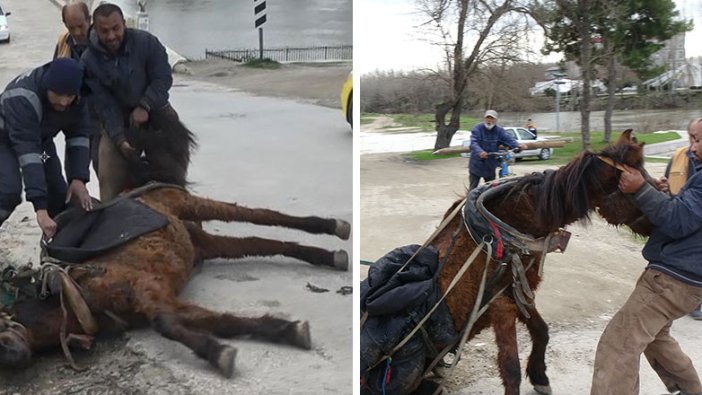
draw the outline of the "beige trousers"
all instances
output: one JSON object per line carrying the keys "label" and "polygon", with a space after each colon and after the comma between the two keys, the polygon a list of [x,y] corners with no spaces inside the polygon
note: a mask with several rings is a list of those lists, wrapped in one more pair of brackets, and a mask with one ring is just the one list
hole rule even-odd
{"label": "beige trousers", "polygon": [[682,350],[676,340],[671,337],[670,328],[673,321],[688,314],[702,301],[702,288],[686,284],[658,271],[647,269],[640,277],[630,297],[608,324],[599,342],[596,353],[591,395],[634,395],[639,393],[639,363],[642,352],[670,392],[679,390],[687,394],[702,394],[702,386],[698,375],[690,359]]}
{"label": "beige trousers", "polygon": [[100,200],[103,202],[108,202],[124,191],[127,173],[127,161],[113,142],[104,129],[102,129],[98,150],[98,175],[100,191]]}

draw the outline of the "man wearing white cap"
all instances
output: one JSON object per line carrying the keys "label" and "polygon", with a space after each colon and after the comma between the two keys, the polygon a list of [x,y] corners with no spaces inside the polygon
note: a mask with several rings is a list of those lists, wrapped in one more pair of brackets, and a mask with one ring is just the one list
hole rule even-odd
{"label": "man wearing white cap", "polygon": [[484,117],[484,122],[475,125],[471,131],[471,154],[469,164],[469,189],[474,189],[482,178],[487,182],[495,179],[496,169],[499,165],[497,157],[488,155],[489,152],[494,152],[498,150],[498,146],[502,145],[507,146],[512,149],[516,148],[525,149],[524,145],[520,144],[501,127],[496,124],[498,116],[497,112],[493,110],[486,110]]}

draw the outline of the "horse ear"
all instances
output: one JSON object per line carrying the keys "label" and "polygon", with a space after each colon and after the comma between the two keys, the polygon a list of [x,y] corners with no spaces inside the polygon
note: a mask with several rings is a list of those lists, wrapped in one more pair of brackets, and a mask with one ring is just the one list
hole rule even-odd
{"label": "horse ear", "polygon": [[633,129],[628,129],[621,133],[619,140],[617,141],[617,145],[628,145],[633,143],[637,143],[637,140],[634,134]]}

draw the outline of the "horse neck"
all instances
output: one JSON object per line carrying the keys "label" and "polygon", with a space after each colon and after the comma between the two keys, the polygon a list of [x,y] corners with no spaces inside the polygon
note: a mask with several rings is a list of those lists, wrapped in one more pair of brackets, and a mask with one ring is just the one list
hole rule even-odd
{"label": "horse neck", "polygon": [[519,231],[537,237],[543,237],[578,220],[589,219],[589,213],[596,208],[596,202],[604,198],[604,190],[595,173],[596,159],[590,154],[583,154],[575,160],[557,170],[529,175],[516,182],[510,191],[500,198],[496,198],[486,203],[486,207],[498,218]]}

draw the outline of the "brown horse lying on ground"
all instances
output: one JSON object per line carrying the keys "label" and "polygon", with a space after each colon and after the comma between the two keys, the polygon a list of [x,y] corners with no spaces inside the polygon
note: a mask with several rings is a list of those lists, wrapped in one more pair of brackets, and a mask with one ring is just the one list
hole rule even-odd
{"label": "brown horse lying on ground", "polygon": [[[169,225],[131,241],[100,257],[86,262],[69,273],[82,290],[87,305],[96,318],[100,331],[119,331],[148,324],[163,336],[182,343],[215,367],[225,376],[230,377],[233,372],[236,349],[220,342],[217,338],[248,336],[266,341],[291,345],[305,349],[311,348],[308,322],[290,321],[269,316],[241,317],[228,313],[217,313],[180,299],[176,296],[184,288],[196,264],[205,259],[284,255],[318,265],[347,270],[348,258],[346,251],[331,252],[319,248],[253,237],[240,238],[210,235],[190,221],[242,221],[262,225],[283,226],[317,234],[325,233],[348,239],[351,226],[343,220],[314,217],[295,217],[264,209],[253,209],[194,196],[179,187],[150,190],[137,199],[167,217]],[[33,300],[17,303],[9,313],[11,317],[0,318],[0,367],[27,366],[33,352],[58,345],[62,330],[63,313],[58,295],[46,300]],[[65,324],[65,333],[70,333],[69,340],[80,346],[89,347],[92,341],[75,315],[70,311]]]}
{"label": "brown horse lying on ground", "polygon": [[[516,331],[517,319],[526,325],[533,343],[525,372],[538,393],[550,394],[551,390],[546,372],[545,351],[549,338],[547,325],[534,306],[531,291],[536,289],[541,281],[540,264],[543,254],[551,250],[547,242],[541,250],[519,247],[515,244],[505,246],[507,255],[518,256],[526,269],[523,277],[509,269],[515,265],[514,259],[503,264],[495,260],[486,263],[486,250],[479,237],[476,242],[467,229],[461,215],[450,216],[463,201],[457,201],[445,214],[446,226],[442,228],[430,244],[437,250],[441,269],[438,279],[440,294],[444,295],[459,271],[480,244],[482,249],[445,299],[457,334],[467,327],[480,294],[485,296],[479,306],[485,309],[470,328],[465,338],[469,340],[486,328],[493,327],[498,348],[498,367],[507,395],[519,394],[521,378]],[[606,148],[599,154],[588,152],[581,153],[565,166],[553,171],[533,174],[516,179],[485,201],[484,207],[503,223],[499,232],[505,241],[509,226],[518,232],[539,240],[555,234],[565,226],[579,220],[588,219],[591,211],[596,210],[612,225],[626,224],[639,234],[649,234],[651,226],[629,197],[620,192],[617,187],[620,171],[612,165],[623,164],[643,171],[643,144],[638,144],[629,129],[622,134],[618,142]],[[424,369],[431,370],[437,359],[437,351],[450,349],[451,345],[431,344]],[[409,386],[401,393],[410,393],[419,387],[423,375],[420,370],[414,381],[406,381]],[[487,286],[484,293],[479,291],[484,274],[491,286]],[[500,273],[498,267],[506,265],[507,269]],[[496,232],[487,238],[500,238]],[[376,365],[383,369],[385,362]],[[524,291],[527,282],[530,290]]]}

